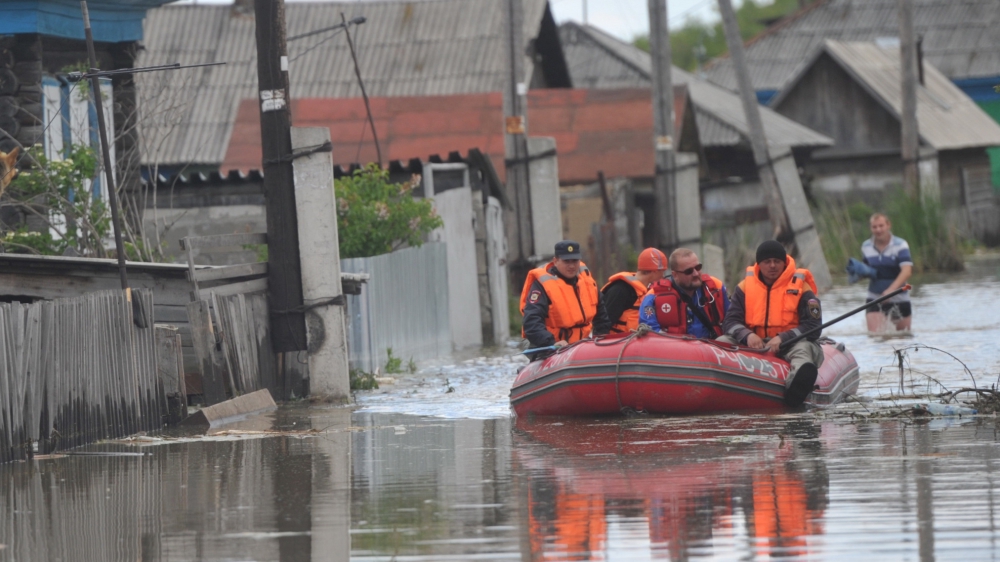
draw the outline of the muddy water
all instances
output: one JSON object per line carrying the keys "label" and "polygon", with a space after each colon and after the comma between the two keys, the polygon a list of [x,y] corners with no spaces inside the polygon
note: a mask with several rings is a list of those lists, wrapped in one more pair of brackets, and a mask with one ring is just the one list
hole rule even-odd
{"label": "muddy water", "polygon": [[[798,414],[614,420],[514,420],[508,416],[507,391],[518,362],[505,354],[432,366],[362,396],[354,409],[292,405],[210,436],[178,435],[91,446],[80,454],[0,466],[0,560],[625,560],[732,559],[988,560],[1000,557],[1000,440],[1000,428],[994,418],[941,418],[928,421],[878,416],[862,421],[850,415],[897,411],[916,392],[996,383],[1000,362],[995,342],[1000,289],[996,266],[988,264],[969,274],[945,280],[924,280],[914,295],[914,331],[901,337],[868,336],[859,317],[828,331],[853,351],[862,367],[861,403]],[[860,287],[841,287],[823,296],[828,319],[857,305]],[[895,349],[905,349],[904,397],[900,395]],[[945,351],[964,361],[971,374]]]}

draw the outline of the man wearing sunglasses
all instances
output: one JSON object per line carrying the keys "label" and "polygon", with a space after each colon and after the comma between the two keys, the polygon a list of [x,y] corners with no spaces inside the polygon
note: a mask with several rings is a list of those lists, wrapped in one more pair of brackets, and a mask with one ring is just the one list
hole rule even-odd
{"label": "man wearing sunglasses", "polygon": [[702,266],[695,252],[684,247],[673,251],[668,260],[672,275],[652,284],[640,306],[640,323],[648,325],[651,329],[677,335],[688,335],[703,339],[716,338],[723,334],[722,324],[730,304],[729,297],[721,280],[701,272]]}
{"label": "man wearing sunglasses", "polygon": [[812,274],[807,269],[797,268],[794,259],[786,254],[784,247],[776,239],[761,243],[756,252],[756,265],[748,268],[746,276],[734,292],[731,306],[723,323],[724,335],[718,339],[727,343],[744,345],[756,349],[766,350],[790,362],[791,370],[786,380],[784,399],[789,406],[799,406],[813,390],[824,355],[816,341],[820,335],[818,331],[799,341],[789,348],[781,349],[781,343],[822,325],[821,308]]}

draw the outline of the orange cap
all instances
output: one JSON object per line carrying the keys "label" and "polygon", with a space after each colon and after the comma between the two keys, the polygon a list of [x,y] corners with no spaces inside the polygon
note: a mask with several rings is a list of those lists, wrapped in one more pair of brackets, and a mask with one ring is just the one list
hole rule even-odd
{"label": "orange cap", "polygon": [[655,248],[646,248],[639,254],[638,261],[638,271],[662,271],[668,269],[667,258],[663,252]]}

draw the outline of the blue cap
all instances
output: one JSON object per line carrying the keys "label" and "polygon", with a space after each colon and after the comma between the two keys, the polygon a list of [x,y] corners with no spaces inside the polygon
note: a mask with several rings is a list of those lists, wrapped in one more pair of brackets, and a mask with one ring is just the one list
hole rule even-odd
{"label": "blue cap", "polygon": [[562,259],[582,259],[580,243],[570,240],[564,240],[557,243],[554,248],[555,257]]}

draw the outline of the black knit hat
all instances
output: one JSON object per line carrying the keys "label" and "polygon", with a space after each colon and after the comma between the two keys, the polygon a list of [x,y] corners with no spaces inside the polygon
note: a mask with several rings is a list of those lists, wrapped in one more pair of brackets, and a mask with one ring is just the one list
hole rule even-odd
{"label": "black knit hat", "polygon": [[782,244],[775,240],[769,240],[760,244],[756,251],[756,262],[758,264],[767,259],[774,258],[784,262],[786,261],[786,251]]}

